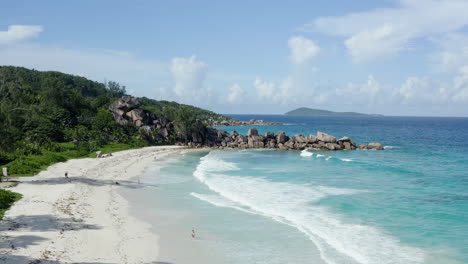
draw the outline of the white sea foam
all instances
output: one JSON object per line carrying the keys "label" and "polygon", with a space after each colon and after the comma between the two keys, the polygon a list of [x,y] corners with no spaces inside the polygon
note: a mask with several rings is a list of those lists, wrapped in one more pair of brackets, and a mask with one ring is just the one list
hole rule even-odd
{"label": "white sea foam", "polygon": [[395,146],[385,146],[382,148],[386,149],[390,149],[399,148],[401,147]]}
{"label": "white sea foam", "polygon": [[340,160],[347,162],[352,162],[353,160],[352,159],[340,158]]}
{"label": "white sea foam", "polygon": [[310,152],[306,149],[305,149],[300,152],[300,156],[306,157],[310,157],[313,156],[313,153]]}
{"label": "white sea foam", "polygon": [[219,207],[224,207],[236,209],[244,212],[249,213],[255,214],[255,212],[247,209],[243,208],[236,203],[221,196],[216,194],[212,195],[208,194],[201,194],[193,192],[189,194],[201,200],[212,204]]}
{"label": "white sea foam", "polygon": [[333,156],[329,156],[325,159],[327,160],[331,160],[329,159],[333,158]]}
{"label": "white sea foam", "polygon": [[326,155],[318,154],[317,153],[317,157],[324,157]]}
{"label": "white sea foam", "polygon": [[[403,245],[396,239],[388,235],[381,229],[371,226],[353,224],[349,223],[341,216],[331,212],[325,208],[314,205],[318,200],[331,195],[354,195],[364,192],[360,190],[322,186],[310,186],[281,182],[272,182],[260,177],[235,176],[222,174],[222,171],[233,170],[240,170],[235,164],[224,161],[216,156],[220,153],[212,152],[203,158],[194,173],[195,177],[219,195],[204,195],[192,193],[193,196],[217,206],[229,207],[245,212],[258,214],[270,217],[276,221],[287,224],[296,228],[308,236],[319,249],[322,259],[328,263],[379,263],[383,264],[404,263],[413,264],[423,262],[424,256],[422,250]],[[223,168],[216,168],[219,164]]]}

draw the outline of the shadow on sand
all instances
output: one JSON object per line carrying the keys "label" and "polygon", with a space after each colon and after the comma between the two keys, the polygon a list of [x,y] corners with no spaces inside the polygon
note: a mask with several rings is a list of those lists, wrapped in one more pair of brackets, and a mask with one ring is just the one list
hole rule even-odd
{"label": "shadow on sand", "polygon": [[[136,189],[143,188],[149,186],[153,187],[157,187],[157,185],[144,183],[141,183],[137,181],[119,180],[118,179],[112,180],[104,180],[94,179],[82,177],[70,177],[71,183],[80,183],[92,186],[104,186],[113,185],[120,186],[126,188]],[[68,180],[63,177],[59,177],[55,178],[50,178],[46,180],[35,180],[22,182],[22,184],[31,184],[35,185],[48,184],[52,185],[67,184],[69,183]]]}

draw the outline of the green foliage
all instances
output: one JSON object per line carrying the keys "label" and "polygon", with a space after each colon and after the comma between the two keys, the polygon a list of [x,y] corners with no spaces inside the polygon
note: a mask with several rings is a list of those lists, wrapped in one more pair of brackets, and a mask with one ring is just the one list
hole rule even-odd
{"label": "green foliage", "polygon": [[144,97],[138,99],[142,104],[142,108],[148,110],[152,112],[158,116],[163,116],[170,120],[176,120],[179,116],[183,115],[181,111],[187,112],[191,115],[192,119],[198,119],[202,121],[207,125],[210,125],[209,122],[210,119],[216,121],[229,120],[233,119],[228,117],[203,109],[188,105],[180,104],[175,102],[163,101],[158,101],[154,100]]}
{"label": "green foliage", "polygon": [[109,152],[132,148],[163,144],[174,143],[182,135],[186,135],[194,131],[195,120],[200,120],[205,124],[209,124],[210,120],[225,120],[230,118],[209,111],[191,106],[165,101],[157,101],[146,98],[139,98],[143,108],[153,112],[156,116],[165,118],[174,122],[176,132],[163,139],[156,129],[148,133],[132,125],[121,125],[115,121],[108,108],[111,103],[126,94],[126,87],[112,81],[101,83],[88,80],[82,77],[56,72],[41,72],[20,67],[0,66],[0,165],[6,165],[12,175],[34,174],[54,163],[64,161],[71,158],[94,156],[95,151],[110,148]]}
{"label": "green foliage", "polygon": [[14,202],[19,200],[22,196],[21,194],[2,189],[0,189],[0,220],[2,220],[4,216],[5,211],[11,207],[11,206]]}

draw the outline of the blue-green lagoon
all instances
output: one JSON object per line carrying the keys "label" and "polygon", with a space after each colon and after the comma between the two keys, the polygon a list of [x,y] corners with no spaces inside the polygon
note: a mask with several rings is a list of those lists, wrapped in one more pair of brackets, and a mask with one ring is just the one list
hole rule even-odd
{"label": "blue-green lagoon", "polygon": [[[283,130],[289,135],[315,133],[321,131],[340,137],[349,136],[358,143],[381,142],[386,146],[384,151],[369,150],[337,151],[314,150],[294,151],[268,150],[205,150],[187,153],[180,157],[174,157],[162,166],[157,162],[140,179],[146,188],[122,191],[129,199],[135,214],[151,223],[160,237],[160,260],[172,263],[468,263],[468,138],[468,118],[366,117],[324,117],[252,116],[258,118],[289,123],[281,126],[256,126],[262,132]],[[245,133],[249,127],[224,127],[225,130]],[[189,236],[193,227],[197,232],[196,240]],[[250,119],[251,116],[233,116],[242,119]]]}

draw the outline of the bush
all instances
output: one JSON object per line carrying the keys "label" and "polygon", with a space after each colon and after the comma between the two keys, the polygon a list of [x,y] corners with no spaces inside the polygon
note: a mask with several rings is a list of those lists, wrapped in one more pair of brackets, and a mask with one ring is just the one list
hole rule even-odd
{"label": "bush", "polygon": [[3,219],[4,214],[6,210],[10,208],[13,203],[21,198],[22,196],[21,194],[12,192],[7,190],[1,189],[0,190],[0,220]]}
{"label": "bush", "polygon": [[19,175],[30,174],[35,174],[39,172],[49,166],[55,163],[62,162],[66,161],[68,159],[62,155],[58,153],[50,152],[46,152],[41,155],[30,155],[21,157],[11,162],[6,165],[8,168],[11,175],[16,175],[21,174]]}

